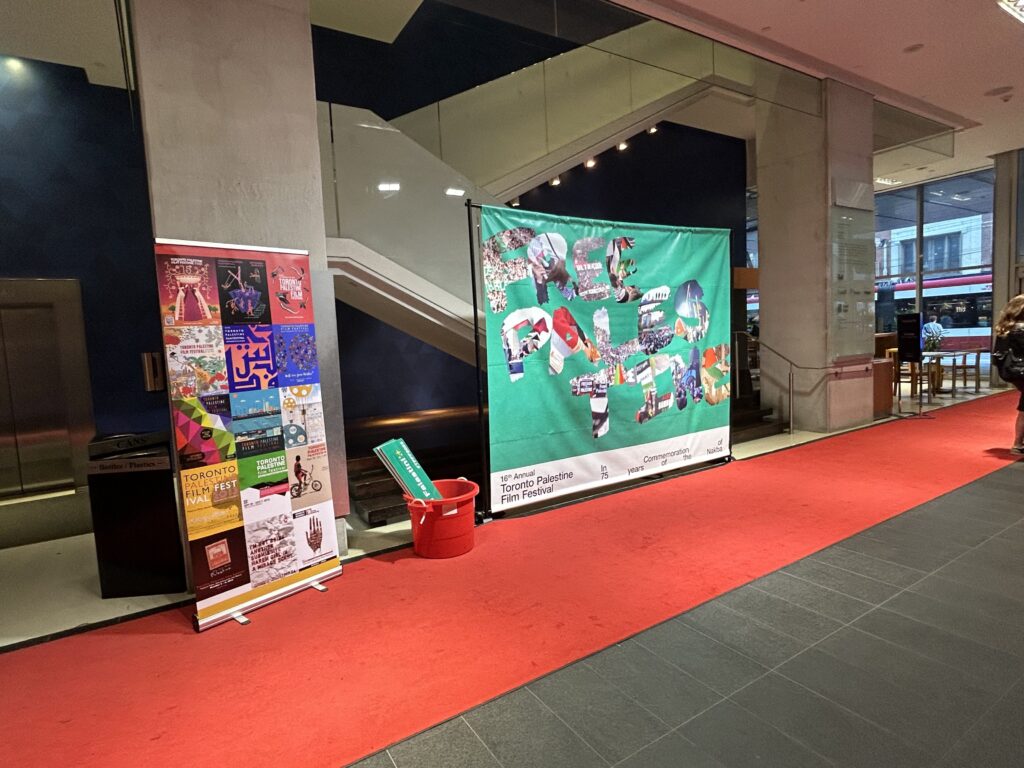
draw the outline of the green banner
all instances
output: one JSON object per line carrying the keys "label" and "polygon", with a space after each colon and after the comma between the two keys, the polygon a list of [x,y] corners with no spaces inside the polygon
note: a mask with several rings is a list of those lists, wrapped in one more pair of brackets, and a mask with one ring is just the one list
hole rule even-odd
{"label": "green banner", "polygon": [[543,501],[547,498],[729,455],[730,327],[729,231],[613,222],[556,216],[487,205],[481,211],[482,261],[486,326],[492,509],[499,510]]}

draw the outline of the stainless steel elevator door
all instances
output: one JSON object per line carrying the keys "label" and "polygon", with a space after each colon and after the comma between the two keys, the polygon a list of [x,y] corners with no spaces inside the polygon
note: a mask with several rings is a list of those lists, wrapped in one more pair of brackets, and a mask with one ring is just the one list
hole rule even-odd
{"label": "stainless steel elevator door", "polygon": [[0,307],[0,348],[3,354],[0,360],[0,387],[6,390],[0,397],[0,495],[35,493],[74,486],[71,437],[69,433],[64,383],[62,379],[59,340],[53,306]]}

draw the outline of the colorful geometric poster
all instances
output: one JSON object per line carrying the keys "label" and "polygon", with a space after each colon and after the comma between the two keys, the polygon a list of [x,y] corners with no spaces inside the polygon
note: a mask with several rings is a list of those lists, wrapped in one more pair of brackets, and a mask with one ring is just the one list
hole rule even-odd
{"label": "colorful geometric poster", "polygon": [[274,325],[274,346],[280,386],[293,386],[310,384],[319,380],[315,332],[313,324],[288,324],[286,325]]}
{"label": "colorful geometric poster", "polygon": [[174,402],[172,410],[174,422],[175,441],[179,466],[183,468],[194,468],[228,461],[236,457],[235,438],[233,433],[229,396],[224,393],[183,399]]}
{"label": "colorful geometric poster", "polygon": [[310,444],[324,443],[326,439],[326,430],[319,384],[297,386],[279,388],[281,404],[285,448],[294,448]]}
{"label": "colorful geometric poster", "polygon": [[183,503],[189,538],[196,538],[239,525],[242,521],[239,487],[239,468],[235,460],[193,469],[181,469],[180,474]]}
{"label": "colorful geometric poster", "polygon": [[277,389],[249,391],[229,394],[231,417],[231,426],[238,458],[244,458],[284,450],[284,439],[282,431],[281,408],[280,396]]}
{"label": "colorful geometric poster", "polygon": [[216,326],[184,326],[164,328],[163,335],[166,359],[167,382],[171,398],[178,400],[228,391],[228,381],[221,328]]}
{"label": "colorful geometric poster", "polygon": [[196,627],[201,630],[341,572],[330,483],[308,254],[301,252],[158,239],[155,250],[161,313],[182,508],[196,593]]}
{"label": "colorful geometric poster", "polygon": [[225,326],[236,325],[259,325],[271,323],[270,305],[268,300],[265,259],[216,259],[216,272],[221,310],[221,324]]}
{"label": "colorful geometric poster", "polygon": [[492,509],[503,510],[729,455],[730,333],[729,230],[682,228],[581,219],[486,206],[481,211],[483,278],[485,296]]}
{"label": "colorful geometric poster", "polygon": [[162,326],[210,325],[219,323],[220,305],[214,263],[207,258],[157,254],[157,273]]}
{"label": "colorful geometric poster", "polygon": [[286,450],[289,478],[289,485],[293,508],[310,506],[327,501],[332,497],[326,445],[321,443]]}
{"label": "colorful geometric poster", "polygon": [[233,392],[267,389],[277,387],[279,374],[273,346],[273,327],[268,325],[223,326],[223,344],[229,389]]}
{"label": "colorful geometric poster", "polygon": [[274,324],[314,323],[311,293],[311,283],[307,257],[282,253],[268,254],[267,260],[269,301],[271,309],[271,317]]}

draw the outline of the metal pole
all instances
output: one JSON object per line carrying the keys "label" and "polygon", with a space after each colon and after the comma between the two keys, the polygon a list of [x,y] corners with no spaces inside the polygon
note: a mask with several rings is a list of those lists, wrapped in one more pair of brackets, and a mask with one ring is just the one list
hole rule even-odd
{"label": "metal pole", "polygon": [[472,199],[467,199],[466,203],[472,300],[473,316],[473,333],[472,337],[477,383],[478,422],[480,437],[481,476],[482,508],[479,518],[490,516],[491,506],[489,476],[489,454],[484,414],[484,386],[482,377],[479,338],[479,326],[475,252],[477,240],[474,231]]}
{"label": "metal pole", "polygon": [[793,365],[790,361],[789,370],[789,422],[789,434],[792,435],[794,431],[794,413],[793,409],[794,401],[794,372]]}
{"label": "metal pole", "polygon": [[916,289],[915,294],[916,310],[919,314],[924,312],[923,297],[924,220],[924,198],[923,185],[918,185],[916,189],[917,193],[917,227],[915,247],[916,252],[915,267],[915,279]]}

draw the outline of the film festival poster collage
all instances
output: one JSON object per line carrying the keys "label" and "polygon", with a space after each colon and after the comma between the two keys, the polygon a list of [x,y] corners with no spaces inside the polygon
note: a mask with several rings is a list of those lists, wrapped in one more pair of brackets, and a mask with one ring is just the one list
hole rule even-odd
{"label": "film festival poster collage", "polygon": [[243,256],[199,255],[157,245],[157,265],[163,335],[181,489],[198,608],[247,593],[338,557],[307,255],[239,251]]}

